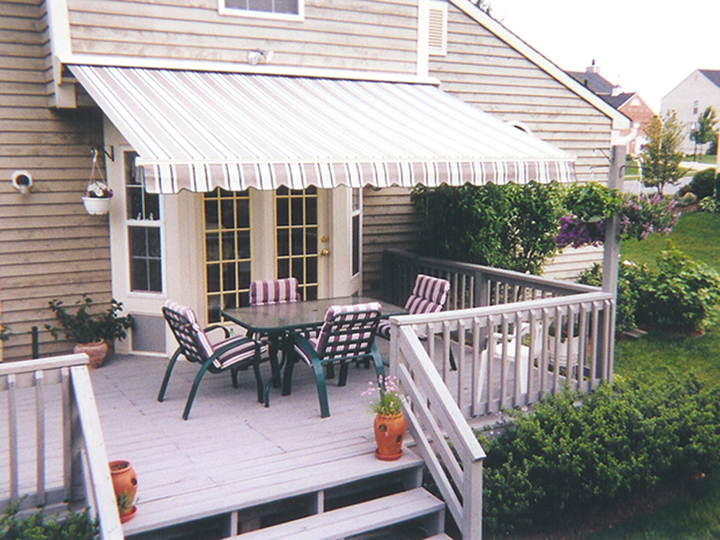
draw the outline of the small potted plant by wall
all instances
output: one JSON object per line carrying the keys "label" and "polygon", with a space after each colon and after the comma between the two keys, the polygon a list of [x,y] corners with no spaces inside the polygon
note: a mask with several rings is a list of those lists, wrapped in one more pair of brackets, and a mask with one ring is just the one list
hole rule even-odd
{"label": "small potted plant by wall", "polygon": [[88,214],[95,215],[100,215],[107,214],[109,210],[110,201],[113,195],[113,191],[103,182],[99,181],[94,181],[88,185],[86,195],[82,198],[84,206]]}
{"label": "small potted plant by wall", "polygon": [[127,330],[132,327],[133,320],[131,315],[122,316],[122,303],[112,299],[110,306],[103,314],[90,314],[90,308],[93,302],[87,294],[83,294],[81,299],[76,302],[77,308],[74,314],[68,312],[62,301],[55,299],[48,302],[49,309],[54,313],[60,326],[44,325],[56,340],[60,333],[64,333],[67,339],[77,343],[73,352],[87,354],[90,359],[90,367],[97,367],[101,366],[108,352],[108,345],[116,339],[123,340],[127,335]]}

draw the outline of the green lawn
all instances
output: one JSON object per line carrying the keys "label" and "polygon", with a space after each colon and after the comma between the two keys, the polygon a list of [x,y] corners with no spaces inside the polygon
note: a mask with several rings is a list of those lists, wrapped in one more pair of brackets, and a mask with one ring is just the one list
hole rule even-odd
{"label": "green lawn", "polygon": [[[708,384],[720,387],[720,324],[715,324],[709,328],[703,336],[694,338],[676,337],[661,333],[652,333],[636,341],[624,341],[616,343],[615,374],[624,377],[633,377],[641,374],[653,377],[665,377],[672,373],[681,374],[692,370]],[[637,516],[602,532],[586,535],[587,539],[598,540],[624,539],[637,540],[703,539],[720,538],[720,470],[709,477],[702,480],[686,495],[645,515]],[[693,213],[684,215],[669,237],[680,250],[720,272],[720,214]],[[638,263],[653,262],[657,252],[665,248],[668,238],[654,235],[643,241],[630,241],[621,243],[621,258]]]}

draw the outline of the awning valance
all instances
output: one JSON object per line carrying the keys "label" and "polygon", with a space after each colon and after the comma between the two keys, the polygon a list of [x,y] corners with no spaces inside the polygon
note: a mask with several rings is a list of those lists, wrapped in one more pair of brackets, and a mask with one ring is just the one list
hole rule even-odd
{"label": "awning valance", "polygon": [[70,66],[74,75],[138,154],[137,165],[144,168],[147,190],[158,193],[173,193],[185,189],[202,192],[219,187],[233,191],[250,188],[277,189],[281,184],[297,190],[313,185],[326,189],[341,185],[356,187],[397,185],[411,187],[420,183],[428,186],[539,181],[569,182],[574,179],[573,159],[563,151],[497,119],[430,85],[246,74],[89,66]]}

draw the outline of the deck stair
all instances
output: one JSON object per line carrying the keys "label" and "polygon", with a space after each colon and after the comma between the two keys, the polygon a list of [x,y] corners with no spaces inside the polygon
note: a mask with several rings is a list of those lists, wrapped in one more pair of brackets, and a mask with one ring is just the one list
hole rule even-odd
{"label": "deck stair", "polygon": [[383,538],[382,531],[406,522],[421,521],[425,534],[437,534],[444,528],[444,503],[420,487],[410,490],[348,506],[232,537],[233,540],[283,540],[289,538],[296,540],[340,540],[350,537],[356,537],[364,533],[377,533],[371,538]]}
{"label": "deck stair", "polygon": [[[417,533],[403,538],[415,540],[441,532],[443,528],[444,504],[421,488],[423,461],[411,451],[407,451],[397,462],[382,462],[367,453],[322,462],[293,470],[280,470],[272,474],[249,474],[240,490],[235,482],[219,486],[203,497],[186,492],[157,499],[140,501],[137,516],[124,525],[127,540],[177,540],[193,538],[212,529],[219,531],[207,537],[221,538],[227,537],[247,539],[266,538],[305,538],[294,531],[309,527],[313,532],[307,538],[341,538],[363,534],[362,539],[400,538],[396,535],[387,536],[377,535],[374,531],[389,529],[396,523],[408,523]],[[280,532],[275,537],[271,531],[277,527]]]}

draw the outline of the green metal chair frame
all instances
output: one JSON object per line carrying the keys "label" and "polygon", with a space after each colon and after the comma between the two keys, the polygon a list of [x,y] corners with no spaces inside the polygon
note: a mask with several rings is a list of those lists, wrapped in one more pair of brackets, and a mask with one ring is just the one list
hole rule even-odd
{"label": "green metal chair frame", "polygon": [[[190,309],[169,301],[162,309],[165,318],[179,345],[169,361],[157,399],[159,402],[163,402],[172,371],[179,357],[184,356],[188,361],[201,364],[190,391],[182,417],[187,420],[201,380],[206,372],[219,373],[229,370],[231,374],[233,387],[238,389],[237,372],[252,366],[255,375],[259,402],[263,403],[263,383],[259,365],[262,360],[262,354],[268,349],[263,344],[244,336],[231,336],[228,329],[221,325],[212,325],[204,329],[199,326],[194,312]],[[211,343],[206,333],[216,329],[223,329],[225,339],[215,344]]]}
{"label": "green metal chair frame", "polygon": [[[383,361],[374,342],[378,325],[381,319],[380,305],[376,303],[350,306],[331,306],[327,311],[325,321],[317,338],[308,339],[299,332],[292,332],[293,351],[286,365],[286,370],[283,380],[283,396],[291,393],[291,380],[294,363],[302,359],[313,369],[316,382],[322,419],[330,416],[326,382],[323,368],[340,364],[340,372],[338,386],[346,386],[349,363],[372,358],[378,378],[384,373]],[[270,405],[266,398],[266,406]]]}

